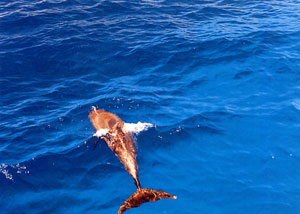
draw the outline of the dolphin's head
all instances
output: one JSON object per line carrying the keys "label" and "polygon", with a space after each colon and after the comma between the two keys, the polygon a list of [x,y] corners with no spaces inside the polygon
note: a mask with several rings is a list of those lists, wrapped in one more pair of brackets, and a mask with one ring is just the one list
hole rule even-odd
{"label": "dolphin's head", "polygon": [[115,130],[117,128],[123,128],[123,126],[124,122],[116,115],[112,113],[104,111],[105,110],[96,110],[94,107],[90,112],[89,117],[91,121],[92,124],[97,131],[101,129]]}
{"label": "dolphin's head", "polygon": [[96,130],[98,130],[102,129],[101,124],[101,114],[103,111],[104,110],[100,110],[92,109],[90,112],[89,117],[91,121],[92,124]]}

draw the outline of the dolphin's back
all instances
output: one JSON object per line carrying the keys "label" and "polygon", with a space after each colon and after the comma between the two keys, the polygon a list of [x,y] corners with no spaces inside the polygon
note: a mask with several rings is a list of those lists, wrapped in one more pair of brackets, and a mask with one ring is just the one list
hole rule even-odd
{"label": "dolphin's back", "polygon": [[109,131],[103,139],[111,150],[112,150],[119,159],[121,163],[125,166],[126,171],[132,176],[138,188],[140,188],[140,183],[138,179],[138,167],[136,159],[136,150],[133,144],[133,139],[132,135],[123,131],[124,122],[116,115],[112,113],[101,110],[92,110],[89,115],[89,117],[94,127],[97,131],[101,129],[108,129]]}

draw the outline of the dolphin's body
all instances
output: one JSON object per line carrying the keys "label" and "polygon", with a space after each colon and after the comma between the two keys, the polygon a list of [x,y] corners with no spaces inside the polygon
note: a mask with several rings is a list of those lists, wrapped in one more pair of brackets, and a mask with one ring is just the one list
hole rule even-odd
{"label": "dolphin's body", "polygon": [[138,177],[138,167],[136,159],[136,150],[133,144],[133,139],[132,135],[123,131],[124,123],[118,116],[112,113],[107,112],[103,110],[98,110],[94,109],[90,112],[89,117],[94,127],[97,131],[102,130],[107,130],[106,134],[100,137],[105,141],[108,146],[115,154],[119,158],[120,162],[124,165],[126,170],[133,178],[137,187],[137,191],[123,203],[118,212],[120,214],[131,208],[140,206],[143,202],[156,201],[163,198],[177,199],[175,198],[177,197],[162,191],[158,191],[145,188],[141,188],[140,183]]}

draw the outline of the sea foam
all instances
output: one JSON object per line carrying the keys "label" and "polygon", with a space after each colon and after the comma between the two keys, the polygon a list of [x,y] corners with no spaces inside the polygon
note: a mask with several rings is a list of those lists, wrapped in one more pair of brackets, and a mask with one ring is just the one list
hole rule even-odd
{"label": "sea foam", "polygon": [[98,130],[97,131],[94,135],[93,133],[93,136],[100,137],[105,136],[109,131],[109,129],[100,129]]}
{"label": "sea foam", "polygon": [[[131,133],[138,134],[143,131],[145,131],[154,126],[154,125],[150,123],[145,123],[140,122],[136,123],[124,123],[123,130],[126,133]],[[99,137],[99,138],[106,135],[109,131],[109,129],[99,129],[93,136]]]}
{"label": "sea foam", "polygon": [[154,126],[154,125],[150,123],[145,123],[140,122],[136,123],[124,123],[123,130],[124,132],[131,133],[139,134],[141,131],[145,131]]}

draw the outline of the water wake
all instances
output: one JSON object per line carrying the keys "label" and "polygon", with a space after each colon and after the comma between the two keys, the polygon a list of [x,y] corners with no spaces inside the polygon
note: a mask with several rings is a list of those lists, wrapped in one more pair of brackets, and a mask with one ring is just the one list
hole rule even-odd
{"label": "water wake", "polygon": [[[154,125],[150,123],[144,123],[139,121],[138,123],[124,123],[123,130],[125,133],[129,133],[138,134],[143,131],[145,131],[152,127],[154,127]],[[107,134],[109,131],[109,129],[100,129],[92,136],[101,137],[107,135]]]}
{"label": "water wake", "polygon": [[143,131],[145,131],[152,127],[154,127],[154,125],[150,123],[145,123],[139,122],[137,123],[124,123],[123,131],[127,133],[133,133],[138,134]]}

